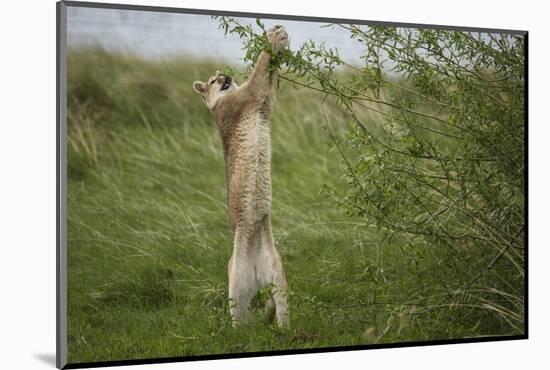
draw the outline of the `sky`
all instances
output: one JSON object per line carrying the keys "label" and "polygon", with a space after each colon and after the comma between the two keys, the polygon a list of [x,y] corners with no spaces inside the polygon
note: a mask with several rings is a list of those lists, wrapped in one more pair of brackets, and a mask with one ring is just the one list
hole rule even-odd
{"label": "sky", "polygon": [[[218,27],[218,21],[207,15],[197,15],[129,10],[83,8],[79,7],[68,7],[68,25],[67,40],[69,48],[79,48],[85,46],[97,45],[109,51],[130,52],[141,56],[146,59],[167,58],[174,56],[214,57],[238,65],[244,54],[242,44],[237,35],[225,35]],[[327,27],[320,27],[323,23],[266,19],[262,21],[268,28],[277,24],[282,24],[288,30],[291,49],[296,49],[304,42],[309,39],[319,42],[324,41],[327,46],[337,48],[341,57],[355,64],[360,63],[361,47],[358,42],[350,39],[347,31],[335,26]],[[238,18],[244,23],[255,24],[255,18]]]}
{"label": "sky", "polygon": [[[193,57],[202,59],[212,58],[230,65],[241,66],[245,52],[241,41],[237,35],[226,34],[218,28],[219,22],[208,15],[202,15],[134,10],[104,9],[68,6],[67,11],[67,41],[69,49],[75,49],[92,46],[98,46],[108,51],[133,53],[146,59],[160,59],[181,56]],[[365,46],[356,40],[352,40],[348,31],[337,26],[329,26],[325,23],[299,21],[261,19],[267,29],[279,23],[285,27],[289,35],[291,49],[296,51],[305,41],[312,40],[318,43],[324,42],[327,48],[336,48],[340,57],[350,64],[365,65],[360,56],[365,50]],[[251,24],[259,31],[254,18],[237,18],[241,24]],[[395,65],[393,61],[387,60],[382,67],[386,72],[392,74],[392,69]],[[480,33],[482,39],[489,40],[488,34]],[[382,59],[386,54],[382,52]]]}

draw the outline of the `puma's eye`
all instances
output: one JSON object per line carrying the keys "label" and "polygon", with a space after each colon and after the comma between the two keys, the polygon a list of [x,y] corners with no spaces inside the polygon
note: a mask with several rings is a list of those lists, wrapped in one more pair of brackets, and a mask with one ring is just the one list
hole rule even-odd
{"label": "puma's eye", "polygon": [[225,90],[229,88],[231,84],[231,80],[232,81],[230,77],[226,77],[226,78],[223,85],[222,84],[221,90]]}

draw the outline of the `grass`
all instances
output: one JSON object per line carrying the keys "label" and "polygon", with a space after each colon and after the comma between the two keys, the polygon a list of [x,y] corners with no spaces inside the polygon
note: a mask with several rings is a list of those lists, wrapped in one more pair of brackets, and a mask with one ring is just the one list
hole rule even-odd
{"label": "grass", "polygon": [[[275,240],[283,257],[290,288],[291,330],[285,331],[264,322],[262,293],[253,303],[255,316],[250,324],[233,330],[228,317],[226,268],[232,245],[232,234],[228,224],[223,156],[218,130],[200,98],[193,91],[190,84],[197,79],[204,79],[224,65],[180,59],[152,62],[96,50],[68,53],[68,346],[70,363],[257,351],[327,347],[514,334],[485,309],[457,305],[435,306],[430,299],[449,290],[456,272],[450,253],[398,238],[385,242],[377,231],[366,227],[361,219],[348,217],[321,191],[325,185],[339,191],[345,186],[344,167],[323,126],[319,95],[282,84],[272,122],[273,156],[273,223]],[[345,133],[345,119],[328,101],[333,130],[338,138]]]}

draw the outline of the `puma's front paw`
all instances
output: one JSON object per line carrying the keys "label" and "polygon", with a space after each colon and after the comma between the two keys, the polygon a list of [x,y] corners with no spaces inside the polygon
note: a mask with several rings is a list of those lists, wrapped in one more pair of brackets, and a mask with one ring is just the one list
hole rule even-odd
{"label": "puma's front paw", "polygon": [[267,38],[271,45],[274,52],[278,52],[288,46],[289,42],[288,41],[288,35],[286,31],[283,26],[277,25],[267,31]]}

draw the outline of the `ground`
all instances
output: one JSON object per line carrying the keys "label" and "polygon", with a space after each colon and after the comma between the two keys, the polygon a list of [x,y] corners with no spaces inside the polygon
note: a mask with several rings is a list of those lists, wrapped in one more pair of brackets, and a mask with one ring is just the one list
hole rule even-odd
{"label": "ground", "polygon": [[[346,216],[324,189],[328,187],[337,192],[346,186],[342,162],[323,126],[319,95],[281,84],[272,124],[273,156],[273,227],[275,240],[283,258],[290,289],[291,330],[285,331],[264,322],[262,293],[254,302],[254,322],[237,329],[231,328],[227,305],[227,264],[232,248],[232,233],[228,223],[223,155],[218,130],[203,103],[192,89],[192,81],[205,78],[225,64],[179,59],[153,62],[94,50],[68,53],[68,90],[68,346],[70,363],[288,349],[330,347],[363,344],[459,338],[502,334],[485,324],[483,312],[447,309],[419,310],[410,302],[428,291],[437,293],[438,279],[445,273],[429,246],[414,246],[398,238],[386,242],[377,230],[365,226],[365,220]],[[334,134],[341,139],[347,123],[328,102]]]}

